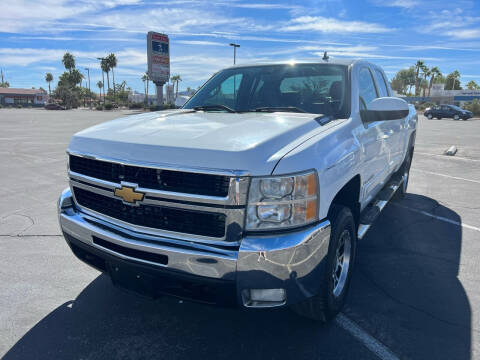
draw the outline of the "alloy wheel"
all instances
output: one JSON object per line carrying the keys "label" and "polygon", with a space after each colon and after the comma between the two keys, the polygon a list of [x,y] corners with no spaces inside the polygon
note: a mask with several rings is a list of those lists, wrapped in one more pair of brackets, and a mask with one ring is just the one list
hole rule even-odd
{"label": "alloy wheel", "polygon": [[352,242],[350,233],[346,228],[342,233],[339,239],[336,251],[335,262],[334,268],[332,273],[333,285],[333,295],[336,297],[340,296],[344,289],[346,284],[349,270],[350,263]]}

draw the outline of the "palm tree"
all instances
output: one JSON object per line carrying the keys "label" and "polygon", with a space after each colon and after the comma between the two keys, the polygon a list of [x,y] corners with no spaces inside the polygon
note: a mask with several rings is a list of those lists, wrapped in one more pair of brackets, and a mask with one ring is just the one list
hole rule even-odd
{"label": "palm tree", "polygon": [[147,106],[148,102],[148,85],[149,79],[147,74],[145,74],[142,76],[142,80],[144,84],[145,98],[145,107]]}
{"label": "palm tree", "polygon": [[455,88],[456,82],[459,77],[460,79],[460,74],[458,70],[453,71],[450,75],[451,75],[453,79],[452,84],[452,89],[450,90],[454,90]]}
{"label": "palm tree", "polygon": [[72,71],[75,67],[75,61],[74,57],[71,53],[67,52],[66,52],[63,57],[62,62],[65,68],[71,73]]}
{"label": "palm tree", "polygon": [[418,60],[415,65],[416,72],[415,79],[415,95],[420,94],[419,80],[419,76],[420,70],[424,65],[424,63],[422,60]]}
{"label": "palm tree", "polygon": [[430,78],[429,87],[428,96],[430,96],[431,89],[433,85],[435,78],[442,75],[438,67],[433,67],[430,71]]}
{"label": "palm tree", "polygon": [[476,90],[480,88],[478,84],[473,80],[470,81],[466,84],[467,88],[467,89],[472,90]]}
{"label": "palm tree", "polygon": [[[430,76],[430,69],[425,65],[422,66],[422,71],[424,76],[423,83],[426,84],[427,84],[427,77]],[[423,87],[423,97],[425,97],[426,87]]]}
{"label": "palm tree", "polygon": [[102,89],[104,85],[102,81],[100,79],[97,83],[97,86],[99,89],[100,101],[101,99]]}
{"label": "palm tree", "polygon": [[176,91],[175,100],[178,96],[178,91],[179,81],[183,81],[182,80],[181,76],[177,74],[177,75],[172,76],[171,79],[172,83],[175,85],[176,82]]}
{"label": "palm tree", "polygon": [[109,75],[110,67],[109,62],[107,58],[102,58],[101,61],[101,67],[102,71],[106,73],[107,77],[107,86],[108,90],[110,90]]}
{"label": "palm tree", "polygon": [[[108,65],[112,72],[113,91],[114,102],[115,100],[115,82],[114,73],[114,69],[117,65],[117,59],[114,53],[110,53],[107,57]],[[108,80],[108,75],[107,78]]]}
{"label": "palm tree", "polygon": [[53,80],[53,75],[51,73],[47,73],[45,76],[45,80],[48,84],[49,92],[49,96],[51,95],[51,91],[50,84]]}

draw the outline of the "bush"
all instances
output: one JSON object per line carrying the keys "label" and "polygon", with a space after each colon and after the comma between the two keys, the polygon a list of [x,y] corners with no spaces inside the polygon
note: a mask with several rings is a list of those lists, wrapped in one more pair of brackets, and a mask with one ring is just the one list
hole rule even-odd
{"label": "bush", "polygon": [[19,103],[16,107],[20,109],[21,108],[22,108],[24,107],[20,104]]}
{"label": "bush", "polygon": [[0,109],[3,108],[3,107],[0,103]]}
{"label": "bush", "polygon": [[101,111],[103,110],[103,106],[102,105],[98,105],[97,107],[96,105],[96,110]]}
{"label": "bush", "polygon": [[480,116],[480,99],[476,99],[471,102],[466,104],[465,104],[464,108],[467,110],[471,111],[474,115],[475,116]]}
{"label": "bush", "polygon": [[107,103],[106,105],[105,103],[104,109],[107,110],[112,110],[113,108],[113,104],[109,103]]}
{"label": "bush", "polygon": [[143,103],[130,103],[128,107],[130,108],[128,109],[141,109],[143,107]]}

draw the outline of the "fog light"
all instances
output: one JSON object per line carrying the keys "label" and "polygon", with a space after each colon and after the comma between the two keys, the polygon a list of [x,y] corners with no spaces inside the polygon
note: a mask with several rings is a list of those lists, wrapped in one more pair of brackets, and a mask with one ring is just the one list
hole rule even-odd
{"label": "fog light", "polygon": [[269,307],[280,306],[284,304],[286,299],[286,294],[285,289],[251,289],[243,291],[243,301],[245,306],[250,307]]}

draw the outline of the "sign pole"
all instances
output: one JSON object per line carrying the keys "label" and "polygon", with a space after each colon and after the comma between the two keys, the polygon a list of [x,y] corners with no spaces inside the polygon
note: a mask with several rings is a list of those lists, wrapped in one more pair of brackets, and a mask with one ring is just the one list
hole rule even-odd
{"label": "sign pole", "polygon": [[157,104],[157,106],[163,106],[164,101],[163,98],[163,87],[164,83],[162,82],[154,82],[156,86]]}

